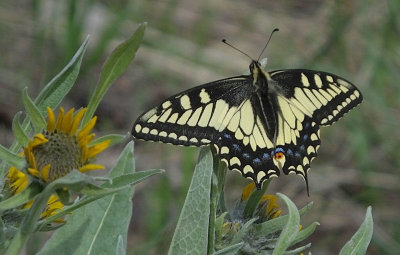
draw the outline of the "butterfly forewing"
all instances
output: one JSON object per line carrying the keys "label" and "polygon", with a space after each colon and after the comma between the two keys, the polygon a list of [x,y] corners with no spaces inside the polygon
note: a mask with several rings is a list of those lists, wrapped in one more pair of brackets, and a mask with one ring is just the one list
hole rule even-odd
{"label": "butterfly forewing", "polygon": [[277,83],[283,94],[291,104],[296,106],[300,110],[310,117],[319,125],[327,126],[332,124],[342,117],[346,113],[351,109],[360,104],[362,100],[362,96],[359,90],[350,82],[336,75],[324,72],[299,69],[292,69],[288,70],[280,70],[271,72],[271,78]]}
{"label": "butterfly forewing", "polygon": [[140,116],[134,125],[132,133],[135,138],[179,145],[192,146],[200,146],[207,145],[216,140],[220,135],[220,130],[225,128],[227,122],[235,112],[238,106],[249,96],[251,87],[247,76],[239,76],[213,82],[187,90],[169,98],[158,106],[151,109]]}

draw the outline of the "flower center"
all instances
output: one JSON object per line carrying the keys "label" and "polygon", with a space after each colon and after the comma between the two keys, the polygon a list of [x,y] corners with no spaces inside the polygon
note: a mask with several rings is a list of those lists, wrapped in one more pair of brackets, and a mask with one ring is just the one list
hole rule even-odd
{"label": "flower center", "polygon": [[83,164],[82,157],[82,151],[78,143],[77,137],[68,133],[61,132],[56,129],[53,131],[46,131],[42,134],[48,139],[48,142],[42,144],[34,147],[32,151],[36,160],[37,168],[41,169],[50,163],[49,177],[48,182],[53,181],[66,175],[74,169],[78,170]]}

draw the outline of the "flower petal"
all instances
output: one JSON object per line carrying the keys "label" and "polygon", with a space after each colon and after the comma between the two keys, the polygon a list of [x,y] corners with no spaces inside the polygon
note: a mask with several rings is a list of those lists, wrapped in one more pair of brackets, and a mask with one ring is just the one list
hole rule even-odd
{"label": "flower petal", "polygon": [[57,120],[56,128],[59,129],[61,129],[62,124],[64,116],[64,110],[61,106],[60,109],[60,110]]}
{"label": "flower petal", "polygon": [[101,165],[95,164],[89,164],[85,165],[78,170],[83,173],[88,171],[91,170],[101,170],[105,169],[105,167]]}
{"label": "flower petal", "polygon": [[82,128],[83,129],[79,131],[78,136],[78,140],[82,140],[81,139],[89,134],[93,128],[96,122],[97,118],[97,116],[95,116]]}
{"label": "flower petal", "polygon": [[247,200],[254,189],[255,188],[255,184],[256,183],[252,182],[247,185],[246,186],[243,190],[242,193],[241,201],[245,201]]}
{"label": "flower petal", "polygon": [[61,129],[63,132],[68,133],[70,131],[72,123],[72,117],[75,109],[73,108],[69,110],[65,115],[62,122],[60,130]]}
{"label": "flower petal", "polygon": [[89,147],[88,152],[87,158],[91,158],[95,156],[104,150],[108,147],[111,141],[109,139],[107,140],[106,140],[93,146]]}
{"label": "flower petal", "polygon": [[46,108],[48,115],[48,121],[47,128],[45,128],[49,131],[53,131],[55,128],[55,118],[54,113],[50,107],[46,107]]}
{"label": "flower petal", "polygon": [[49,179],[50,165],[51,164],[47,164],[45,167],[44,166],[40,172],[40,175],[41,179],[45,181],[47,183]]}
{"label": "flower petal", "polygon": [[76,115],[73,120],[72,123],[71,129],[70,132],[71,135],[76,133],[76,132],[83,117],[85,112],[86,112],[87,108],[86,107],[80,110],[80,111],[76,113]]}

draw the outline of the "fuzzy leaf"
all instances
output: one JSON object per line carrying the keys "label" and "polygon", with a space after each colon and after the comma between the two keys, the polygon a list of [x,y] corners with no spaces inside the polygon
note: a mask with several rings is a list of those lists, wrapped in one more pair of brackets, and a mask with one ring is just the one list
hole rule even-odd
{"label": "fuzzy leaf", "polygon": [[79,73],[80,68],[83,56],[86,50],[89,40],[89,36],[88,36],[77,51],[68,64],[49,82],[45,86],[41,91],[37,97],[35,103],[41,111],[43,115],[47,114],[46,109],[47,106],[53,109],[58,105],[70,90],[74,84]]}
{"label": "fuzzy leaf", "polygon": [[46,122],[40,111],[40,110],[31,99],[28,94],[27,92],[27,88],[26,87],[23,91],[23,102],[28,116],[29,116],[34,127],[35,133],[41,132],[44,127],[46,126]]}
{"label": "fuzzy leaf", "polygon": [[288,219],[287,223],[283,229],[278,239],[274,250],[272,254],[275,255],[282,254],[290,245],[295,238],[297,234],[299,231],[299,225],[300,217],[299,212],[296,207],[294,203],[286,196],[280,193],[276,193],[281,199],[285,201],[285,202],[288,207]]}
{"label": "fuzzy leaf", "polygon": [[316,226],[317,226],[321,225],[317,222],[314,222],[307,227],[298,232],[296,238],[292,241],[291,246],[306,239],[307,238],[315,231]]}
{"label": "fuzzy leaf", "polygon": [[238,252],[242,247],[244,243],[242,242],[235,244],[224,248],[212,254],[215,255],[234,255],[238,253]]}
{"label": "fuzzy leaf", "polygon": [[[45,86],[34,101],[43,115],[46,116],[46,107],[48,106],[53,109],[56,107],[70,90],[74,84],[79,72],[82,59],[88,43],[89,38],[87,37],[86,39],[70,61],[64,68],[60,73],[59,73],[47,84]],[[31,130],[27,118],[23,121],[22,126],[23,130],[28,134]],[[16,152],[22,147],[19,143],[15,141],[10,147],[10,151]],[[4,161],[0,165],[0,174],[6,169]]]}
{"label": "fuzzy leaf", "polygon": [[209,148],[203,148],[200,153],[198,162],[195,168],[191,184],[184,203],[173,237],[168,254],[174,255],[195,254],[207,254],[208,232],[210,212],[210,200],[211,180],[213,172],[213,159]]}
{"label": "fuzzy leaf", "polygon": [[117,144],[121,143],[127,139],[131,137],[131,136],[128,132],[126,135],[114,134],[107,135],[100,137],[96,139],[91,142],[90,142],[89,146],[93,146],[94,145],[102,142],[108,140],[110,140],[110,144],[109,147]]}
{"label": "fuzzy leaf", "polygon": [[358,230],[353,236],[345,245],[341,250],[339,254],[342,255],[362,255],[366,254],[367,249],[371,240],[373,232],[373,220],[371,211],[371,207],[370,205],[367,209],[364,221],[363,222]]}
{"label": "fuzzy leaf", "polygon": [[1,145],[0,146],[0,159],[9,164],[13,166],[18,169],[23,169],[26,163],[25,158],[22,157],[12,152],[6,148]]}
{"label": "fuzzy leaf", "polygon": [[28,143],[29,142],[29,138],[27,134],[26,134],[19,121],[22,111],[16,113],[13,119],[12,126],[12,130],[15,138],[18,142],[21,145],[25,147]]}
{"label": "fuzzy leaf", "polygon": [[[131,209],[132,207],[131,200],[133,193],[133,186],[129,186],[125,185],[125,188],[109,196],[104,197],[74,211],[67,219],[67,223],[53,235],[39,254],[53,254],[57,253],[58,255],[67,254],[114,254],[118,246],[118,236],[122,235],[125,245],[126,243],[127,232],[131,215]],[[127,162],[133,160],[133,142],[130,142],[122,152],[117,164],[110,174],[111,177],[134,172],[133,163]]]}
{"label": "fuzzy leaf", "polygon": [[117,47],[111,54],[104,64],[103,68],[101,72],[99,81],[92,96],[90,100],[86,111],[82,121],[82,126],[86,124],[92,117],[100,102],[106,92],[112,84],[126,69],[135,56],[136,53],[142,41],[147,23],[142,23],[132,36]]}
{"label": "fuzzy leaf", "polygon": [[30,185],[20,192],[14,195],[7,199],[0,202],[0,212],[20,206],[28,202],[38,194],[42,189],[40,185],[36,182],[32,182]]}

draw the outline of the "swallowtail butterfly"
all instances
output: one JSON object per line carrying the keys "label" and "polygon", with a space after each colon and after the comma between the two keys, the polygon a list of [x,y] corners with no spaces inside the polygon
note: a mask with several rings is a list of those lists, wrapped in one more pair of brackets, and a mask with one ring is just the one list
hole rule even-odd
{"label": "swallowtail butterfly", "polygon": [[311,161],[316,158],[320,143],[320,126],[328,126],[338,120],[346,113],[362,101],[362,93],[350,82],[332,73],[302,69],[288,69],[269,72],[265,71],[258,60],[251,60],[249,75],[241,75],[204,84],[182,92],[170,97],[157,106],[143,113],[136,121],[132,130],[133,136],[138,139],[188,146],[213,146],[222,161],[226,163],[229,169],[239,171],[244,177],[252,179],[259,190],[264,181],[272,177],[277,177],[283,172],[284,174],[295,173],[303,177],[308,188],[307,176]]}

